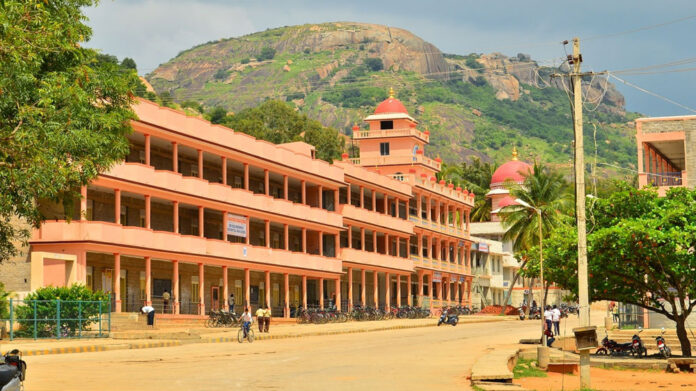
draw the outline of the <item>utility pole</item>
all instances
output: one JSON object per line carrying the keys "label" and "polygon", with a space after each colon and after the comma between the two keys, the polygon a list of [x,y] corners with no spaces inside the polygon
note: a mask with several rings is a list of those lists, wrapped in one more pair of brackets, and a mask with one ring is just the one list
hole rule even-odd
{"label": "utility pole", "polygon": [[[568,63],[573,66],[572,72],[567,75],[556,74],[551,76],[560,77],[570,76],[573,90],[574,150],[575,185],[576,195],[576,219],[578,242],[578,287],[580,328],[590,328],[590,315],[588,283],[587,242],[586,234],[585,191],[585,175],[583,130],[582,77],[594,73],[581,74],[581,67],[582,57],[580,51],[580,41],[576,36],[573,40],[573,54],[568,56]],[[589,349],[580,349],[580,389],[590,389],[590,366]],[[569,43],[564,40],[564,44]]]}

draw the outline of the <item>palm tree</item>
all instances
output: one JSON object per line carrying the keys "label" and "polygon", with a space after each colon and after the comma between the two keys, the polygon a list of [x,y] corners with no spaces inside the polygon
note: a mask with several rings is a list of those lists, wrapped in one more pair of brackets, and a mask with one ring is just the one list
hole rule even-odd
{"label": "palm tree", "polygon": [[460,166],[452,165],[444,165],[441,171],[438,175],[438,179],[444,179],[455,184],[456,186],[460,186],[475,194],[475,200],[470,217],[471,221],[475,222],[490,221],[491,204],[490,201],[486,196],[490,189],[491,178],[497,167],[497,165],[487,162],[483,162],[477,157],[473,157],[471,163],[464,162]]}
{"label": "palm tree", "polygon": [[[539,221],[537,209],[541,211],[542,236],[545,237],[556,228],[563,223],[564,214],[572,205],[572,195],[569,191],[567,183],[562,174],[547,167],[536,161],[531,172],[524,173],[525,179],[521,185],[512,183],[508,187],[512,198],[521,200],[530,206],[515,205],[505,206],[499,213],[503,226],[506,230],[503,239],[513,241],[513,250],[517,252],[531,248],[539,244]],[[505,298],[505,304],[509,299],[514,285],[527,262],[525,260],[515,275]]]}

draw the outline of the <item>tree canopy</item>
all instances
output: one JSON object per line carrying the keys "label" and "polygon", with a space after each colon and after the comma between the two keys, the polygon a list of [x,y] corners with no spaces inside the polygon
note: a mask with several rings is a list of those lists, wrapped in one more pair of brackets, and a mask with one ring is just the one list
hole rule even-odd
{"label": "tree canopy", "polygon": [[71,207],[79,196],[79,188],[124,156],[128,149],[126,135],[130,130],[129,120],[133,117],[131,87],[137,83],[137,76],[133,70],[123,71],[130,65],[127,61],[124,67],[100,57],[95,50],[81,47],[91,37],[91,30],[84,22],[83,8],[95,5],[97,0],[3,0],[0,4],[0,148],[0,261],[17,251],[12,241],[28,238],[28,231],[11,223],[11,219],[19,217],[36,227],[44,219],[38,207],[38,200],[51,200]]}
{"label": "tree canopy", "polygon": [[[696,304],[696,240],[696,191],[684,188],[673,188],[663,197],[659,197],[654,189],[638,190],[624,184],[621,190],[608,197],[590,201],[588,208],[588,252],[590,300],[614,300],[639,306],[661,314],[676,322],[683,355],[691,356],[691,346],[686,336],[685,321]],[[577,231],[569,225],[555,231],[544,243],[544,272],[546,278],[577,294]],[[532,248],[525,252],[525,256],[538,267],[538,248]]]}
{"label": "tree canopy", "polygon": [[224,109],[215,107],[207,116],[213,122],[222,124],[240,132],[248,134],[260,139],[278,144],[299,141],[303,141],[316,147],[316,158],[330,162],[339,158],[344,149],[345,140],[336,129],[324,126],[318,121],[309,119],[306,115],[296,112],[294,108],[284,102],[276,100],[269,100],[256,107],[245,109],[235,114],[224,114]]}

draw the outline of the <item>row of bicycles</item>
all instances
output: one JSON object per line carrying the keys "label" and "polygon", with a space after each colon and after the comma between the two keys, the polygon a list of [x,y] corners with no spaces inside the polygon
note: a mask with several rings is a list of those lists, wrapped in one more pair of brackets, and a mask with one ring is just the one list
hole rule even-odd
{"label": "row of bicycles", "polygon": [[325,309],[315,308],[310,308],[306,309],[300,306],[296,311],[295,315],[297,323],[304,324],[312,323],[313,324],[338,323],[347,322],[349,319],[348,314],[338,311],[334,308]]}
{"label": "row of bicycles", "polygon": [[210,311],[209,317],[206,320],[205,326],[211,328],[228,327],[232,327],[237,326],[241,324],[241,316],[235,313],[224,310],[214,311]]}

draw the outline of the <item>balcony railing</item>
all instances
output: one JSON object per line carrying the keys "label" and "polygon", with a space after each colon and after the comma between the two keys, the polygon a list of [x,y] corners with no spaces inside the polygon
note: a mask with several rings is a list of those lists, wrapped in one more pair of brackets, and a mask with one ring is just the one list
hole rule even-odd
{"label": "balcony railing", "polygon": [[467,269],[465,265],[451,262],[442,261],[425,257],[420,257],[412,253],[411,258],[414,267],[418,267],[441,271],[448,272],[463,274],[467,273]]}
{"label": "balcony railing", "polygon": [[354,139],[381,138],[392,137],[413,136],[422,140],[427,143],[429,140],[429,135],[425,133],[415,129],[411,128],[399,128],[401,129],[377,130],[367,130],[357,131],[353,133]]}
{"label": "balcony railing", "polygon": [[460,237],[468,237],[465,229],[461,229],[460,227],[456,226],[449,226],[445,224],[438,224],[437,222],[419,218],[414,215],[409,215],[409,220],[416,224],[416,226],[422,227],[442,233]]}
{"label": "balcony railing", "polygon": [[474,193],[465,193],[445,185],[441,185],[440,183],[431,181],[422,176],[418,178],[413,174],[391,174],[390,177],[401,182],[407,183],[413,186],[417,186],[458,201],[473,206],[474,200]]}
{"label": "balcony railing", "polygon": [[417,154],[415,155],[398,155],[378,156],[355,158],[348,159],[355,165],[372,166],[403,164],[403,165],[410,164],[414,165],[417,164],[422,164],[437,171],[441,170],[441,163],[433,159],[426,157],[421,154]]}
{"label": "balcony railing", "polygon": [[664,186],[683,186],[682,176],[682,172],[666,172],[657,174],[648,173],[647,176],[648,183],[652,185],[657,187]]}

